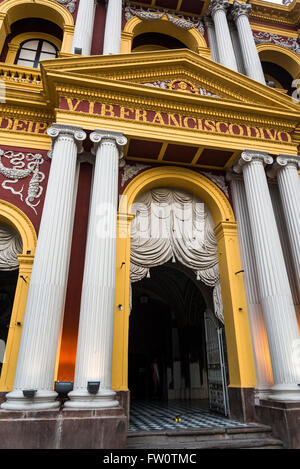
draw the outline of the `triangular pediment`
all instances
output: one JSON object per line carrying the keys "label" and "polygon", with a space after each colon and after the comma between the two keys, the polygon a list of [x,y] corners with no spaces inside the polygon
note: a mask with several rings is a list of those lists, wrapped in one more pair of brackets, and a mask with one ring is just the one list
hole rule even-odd
{"label": "triangular pediment", "polygon": [[172,100],[176,99],[180,100],[193,97],[208,103],[213,102],[219,106],[228,106],[228,102],[272,109],[295,111],[300,108],[291,98],[278,91],[261,84],[245,76],[186,49],[176,50],[145,52],[107,56],[71,57],[42,62],[43,83],[48,82],[51,90],[51,83],[66,81],[88,88],[97,88],[113,86],[117,82],[125,88],[129,86],[132,93],[145,94],[145,87],[155,97],[155,92],[164,93]]}

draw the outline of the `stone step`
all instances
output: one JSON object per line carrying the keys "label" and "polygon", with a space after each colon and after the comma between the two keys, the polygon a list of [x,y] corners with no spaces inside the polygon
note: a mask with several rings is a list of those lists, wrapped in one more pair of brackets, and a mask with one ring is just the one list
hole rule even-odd
{"label": "stone step", "polygon": [[164,449],[168,448],[177,449],[198,449],[244,448],[283,448],[282,441],[273,438],[271,428],[263,425],[252,425],[254,426],[240,427],[201,429],[197,429],[166,431],[146,431],[128,432],[127,441],[127,449]]}
{"label": "stone step", "polygon": [[273,438],[265,438],[263,439],[253,439],[245,440],[247,439],[236,440],[212,441],[185,442],[180,443],[174,443],[171,441],[166,445],[162,445],[156,444],[156,445],[134,444],[128,444],[126,449],[282,449],[283,445],[281,441]]}

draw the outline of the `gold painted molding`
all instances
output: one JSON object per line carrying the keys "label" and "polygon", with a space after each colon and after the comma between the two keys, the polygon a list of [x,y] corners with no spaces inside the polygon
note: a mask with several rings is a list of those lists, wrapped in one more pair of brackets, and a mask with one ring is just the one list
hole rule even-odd
{"label": "gold painted molding", "polygon": [[187,46],[187,48],[197,53],[203,53],[203,48],[207,49],[207,44],[205,39],[196,28],[192,28],[189,30],[185,30],[178,28],[171,23],[169,21],[165,14],[161,19],[153,21],[143,21],[135,16],[133,17],[126,23],[121,35],[121,53],[131,53],[133,39],[137,36],[144,33],[151,32],[162,33],[174,37]]}
{"label": "gold painted molding", "polygon": [[21,44],[25,41],[32,39],[43,39],[53,43],[57,48],[59,52],[61,48],[61,41],[56,37],[49,34],[38,32],[28,32],[16,35],[8,45],[8,52],[6,58],[5,63],[10,64],[14,64],[16,56]]}
{"label": "gold painted molding", "polygon": [[261,44],[257,45],[257,49],[261,60],[271,62],[285,68],[295,80],[297,78],[300,76],[300,56],[294,52],[282,46],[270,43],[271,44]]}
{"label": "gold painted molding", "polygon": [[27,18],[43,18],[57,24],[63,31],[63,38],[61,48],[61,53],[69,53],[71,50],[74,32],[74,23],[72,15],[64,6],[53,0],[6,0],[0,4],[0,50],[2,50],[5,40],[10,31],[10,26],[16,21]]}

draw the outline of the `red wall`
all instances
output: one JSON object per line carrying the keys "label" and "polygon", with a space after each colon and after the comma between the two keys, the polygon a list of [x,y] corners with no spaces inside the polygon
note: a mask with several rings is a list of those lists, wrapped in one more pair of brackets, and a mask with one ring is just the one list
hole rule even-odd
{"label": "red wall", "polygon": [[88,219],[92,173],[92,165],[82,162],[80,170],[75,216],[73,234],[67,291],[66,298],[62,337],[58,376],[58,381],[73,381],[74,377],[79,319],[81,295],[85,253]]}

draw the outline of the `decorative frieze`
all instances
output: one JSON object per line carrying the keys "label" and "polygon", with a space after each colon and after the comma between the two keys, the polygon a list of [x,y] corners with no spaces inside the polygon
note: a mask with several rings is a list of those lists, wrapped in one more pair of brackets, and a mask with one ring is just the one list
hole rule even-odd
{"label": "decorative frieze", "polygon": [[[25,153],[20,152],[16,153],[12,151],[6,151],[0,150],[0,173],[6,178],[1,184],[2,188],[11,191],[13,194],[18,196],[22,202],[24,202],[37,214],[36,208],[40,203],[40,198],[43,192],[43,188],[41,184],[45,178],[45,174],[40,170],[40,166],[44,163],[44,159],[41,154]],[[25,185],[23,184],[21,188],[16,186],[20,180],[27,179],[25,178],[31,177],[27,189],[27,193],[25,196]],[[3,164],[3,160],[10,165],[8,166]]]}
{"label": "decorative frieze", "polygon": [[300,45],[299,38],[293,38],[279,35],[272,33],[265,32],[259,31],[253,31],[254,40],[256,44],[273,44],[281,46],[286,48],[294,52],[298,55],[300,55]]}
{"label": "decorative frieze", "polygon": [[181,29],[188,30],[194,28],[196,28],[203,36],[204,32],[204,27],[202,22],[203,21],[196,17],[190,17],[176,14],[172,12],[172,14],[167,11],[166,9],[162,10],[148,8],[148,9],[127,4],[125,8],[125,17],[126,21],[128,21],[135,16],[144,21],[153,21],[161,19],[165,14],[169,21],[177,27]]}
{"label": "decorative frieze", "polygon": [[177,91],[188,92],[195,94],[198,94],[204,96],[209,96],[218,98],[222,98],[218,95],[214,94],[206,89],[200,87],[186,80],[175,79],[177,80],[169,80],[157,81],[153,82],[141,83],[144,85],[156,87],[164,89],[168,89]]}

